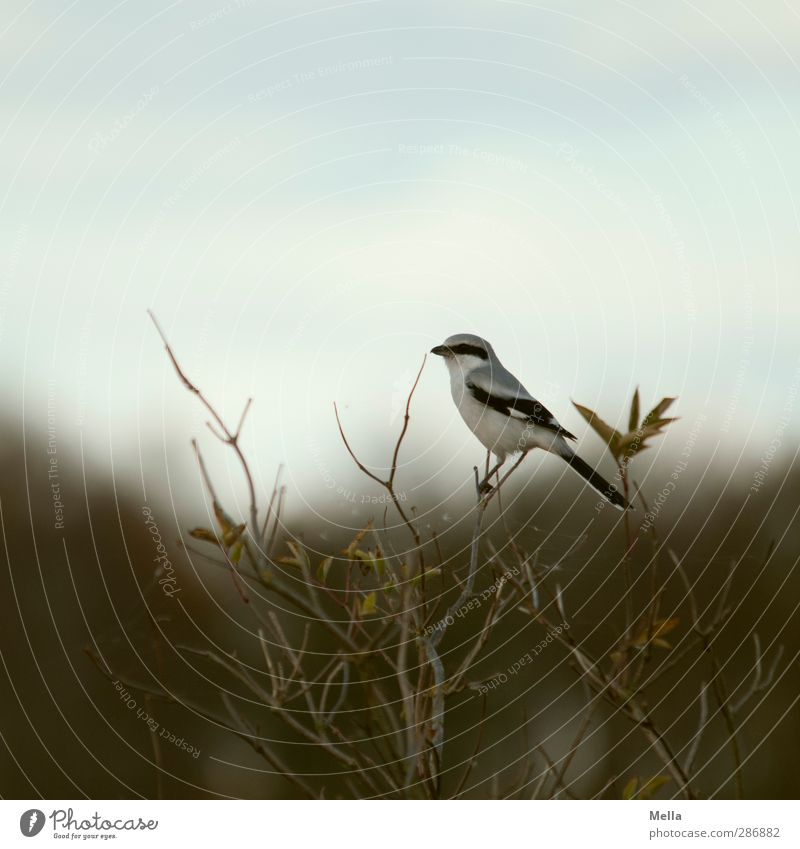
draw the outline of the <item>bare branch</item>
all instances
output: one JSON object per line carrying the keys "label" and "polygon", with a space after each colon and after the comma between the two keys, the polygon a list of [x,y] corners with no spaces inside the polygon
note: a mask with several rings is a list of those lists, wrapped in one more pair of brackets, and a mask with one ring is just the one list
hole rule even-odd
{"label": "bare branch", "polygon": [[[215,408],[207,399],[200,389],[189,379],[181,367],[168,341],[153,312],[148,309],[148,313],[164,345],[167,353],[180,380],[187,389],[198,397],[218,426],[221,433],[217,432],[209,422],[209,429],[220,439],[231,447],[236,455],[244,475],[249,494],[251,533],[254,541],[258,544],[258,526],[257,503],[254,484],[249,465],[239,445],[239,431],[231,432]],[[249,401],[245,408],[245,414],[250,405]],[[244,420],[244,413],[240,422],[240,427]]]}
{"label": "bare branch", "polygon": [[334,405],[335,416],[340,435],[347,451],[359,469],[367,476],[382,486],[386,487],[386,482],[369,470],[357,457],[350,446],[343,429],[338,410],[337,404],[334,401]]}
{"label": "bare branch", "polygon": [[687,775],[691,775],[693,770],[694,762],[698,751],[702,736],[706,728],[708,721],[708,703],[707,694],[708,686],[707,682],[703,682],[701,686],[699,697],[700,707],[700,713],[697,731],[692,739],[684,764],[684,770]]}
{"label": "bare branch", "polygon": [[410,418],[410,407],[413,396],[422,374],[427,358],[427,353],[423,359],[406,401],[403,425],[396,444],[393,455],[389,478],[387,484],[390,489],[393,484],[397,470],[398,457],[401,446],[407,431]]}

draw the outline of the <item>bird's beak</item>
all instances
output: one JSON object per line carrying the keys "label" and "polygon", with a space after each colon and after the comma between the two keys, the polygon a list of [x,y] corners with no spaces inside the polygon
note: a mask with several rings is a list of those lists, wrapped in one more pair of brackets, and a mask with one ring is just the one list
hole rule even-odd
{"label": "bird's beak", "polygon": [[447,356],[450,354],[450,350],[447,346],[443,345],[439,345],[431,349],[430,353],[440,356]]}

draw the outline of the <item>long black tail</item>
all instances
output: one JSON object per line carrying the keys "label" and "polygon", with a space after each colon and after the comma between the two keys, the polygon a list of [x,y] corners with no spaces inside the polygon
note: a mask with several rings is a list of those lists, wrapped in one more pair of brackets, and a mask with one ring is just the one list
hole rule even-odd
{"label": "long black tail", "polygon": [[570,454],[566,456],[562,454],[563,459],[594,488],[605,498],[612,504],[621,509],[626,509],[630,507],[623,496],[614,485],[607,481],[576,454]]}

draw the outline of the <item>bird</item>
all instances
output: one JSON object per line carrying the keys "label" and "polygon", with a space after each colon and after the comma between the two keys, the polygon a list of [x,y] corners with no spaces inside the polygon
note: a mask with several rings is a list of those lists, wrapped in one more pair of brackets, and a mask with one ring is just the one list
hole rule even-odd
{"label": "bird", "polygon": [[549,410],[532,396],[517,378],[504,367],[491,345],[481,337],[466,332],[449,336],[443,343],[431,349],[431,353],[442,357],[449,371],[451,392],[455,404],[465,423],[487,450],[493,453],[497,462],[484,480],[484,487],[511,455],[540,448],[563,459],[611,504],[622,510],[631,507],[618,489],[579,457],[571,444],[577,438],[560,424]]}

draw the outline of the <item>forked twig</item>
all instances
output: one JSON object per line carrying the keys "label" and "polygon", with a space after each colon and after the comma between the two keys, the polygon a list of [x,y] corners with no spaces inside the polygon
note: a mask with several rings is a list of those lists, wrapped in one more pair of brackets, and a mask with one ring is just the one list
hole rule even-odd
{"label": "forked twig", "polygon": [[207,422],[210,430],[224,443],[232,448],[238,460],[243,472],[248,490],[250,506],[251,533],[254,541],[258,546],[259,532],[257,502],[253,478],[247,461],[241,449],[239,439],[245,418],[251,406],[252,399],[248,399],[242,413],[236,430],[231,432],[215,408],[208,400],[203,393],[188,377],[180,365],[164,332],[151,309],[147,311],[164,345],[169,358],[180,380],[186,388],[198,398],[217,424],[221,432],[219,433]]}

